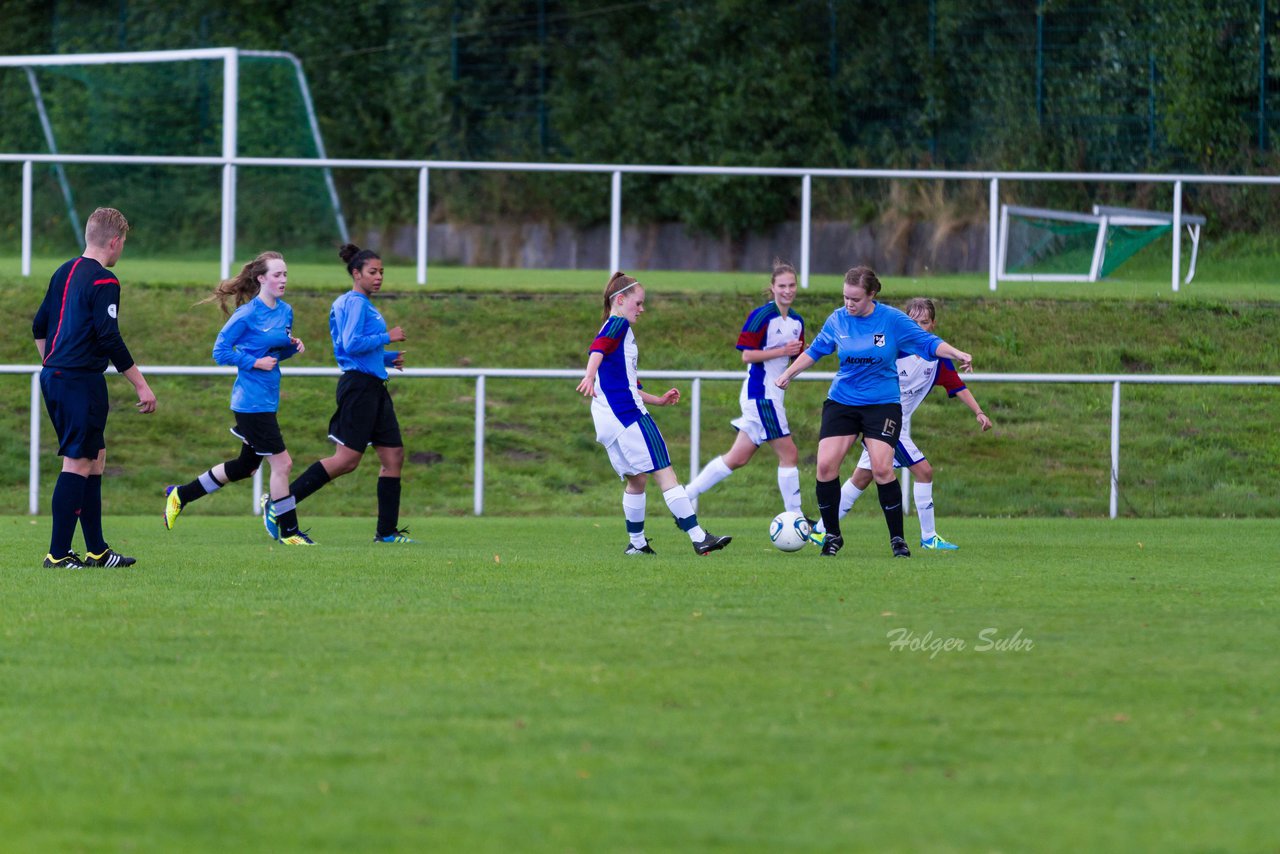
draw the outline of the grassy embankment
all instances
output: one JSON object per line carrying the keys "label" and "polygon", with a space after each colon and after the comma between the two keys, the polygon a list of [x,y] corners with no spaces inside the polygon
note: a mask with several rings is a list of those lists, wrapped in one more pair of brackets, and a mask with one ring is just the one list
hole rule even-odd
{"label": "grassy embankment", "polygon": [[[890,304],[918,294],[942,296],[939,333],[974,353],[979,372],[1280,374],[1279,301],[1259,299],[1266,287],[1248,264],[1217,283],[1199,281],[1175,296],[1157,275],[1091,286],[1005,286],[993,297],[980,277],[885,281]],[[979,435],[965,406],[936,392],[917,415],[915,433],[937,467],[939,512],[950,515],[1101,515],[1108,507],[1110,385],[1035,385],[974,382],[972,388],[997,427]],[[1280,448],[1273,431],[1278,391],[1273,388],[1127,385],[1122,389],[1122,513],[1137,515],[1280,515],[1273,461]],[[440,270],[427,288],[416,289],[411,270],[400,268],[379,303],[389,322],[406,328],[408,365],[579,368],[599,319],[598,272]],[[571,380],[489,380],[486,511],[493,514],[597,513],[616,504],[619,487],[593,437],[588,413]],[[129,410],[133,390],[112,377],[109,512],[159,513],[162,486],[189,478],[234,452],[227,406],[231,378],[154,377],[161,410],[152,418]],[[649,311],[637,328],[643,370],[738,370],[742,365],[732,345],[743,317],[759,301],[759,275],[651,272]],[[474,380],[407,379],[392,383],[411,461],[406,472],[406,517],[471,512]],[[208,286],[147,283],[169,268],[142,258],[119,269],[126,284],[121,318],[127,340],[141,365],[205,365],[222,317],[213,306],[193,307]],[[298,471],[329,451],[324,429],[332,409],[333,378],[286,376],[280,420]],[[293,366],[332,367],[327,330],[327,305],[344,286],[341,267],[294,267],[289,298],[308,351]],[[26,509],[28,384],[19,376],[0,381],[0,513]],[[704,499],[704,515],[770,515],[778,504],[771,453]],[[44,279],[5,276],[0,308],[14,320],[0,347],[0,363],[34,363],[27,324],[44,291]],[[703,385],[702,462],[728,448],[737,409],[738,382],[708,382]],[[309,516],[372,512],[376,465],[371,462],[308,501]],[[788,402],[806,484],[811,476],[824,382],[796,386]],[[821,277],[796,301],[813,334],[837,301],[838,278]],[[688,407],[655,411],[682,477],[688,475]],[[202,513],[242,513],[250,503],[246,491],[238,488],[199,507]],[[45,429],[42,486],[46,496],[56,472],[51,430]],[[180,267],[167,270],[173,281],[189,280]],[[472,290],[445,290],[451,280]]]}

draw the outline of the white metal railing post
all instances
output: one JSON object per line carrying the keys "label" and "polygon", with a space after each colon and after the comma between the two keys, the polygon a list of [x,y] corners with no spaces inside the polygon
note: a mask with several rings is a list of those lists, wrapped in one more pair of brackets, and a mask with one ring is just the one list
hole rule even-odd
{"label": "white metal railing post", "polygon": [[622,171],[613,171],[611,182],[611,214],[610,237],[610,266],[608,271],[610,275],[621,268],[620,252],[621,240],[622,179]]}
{"label": "white metal railing post", "polygon": [[1109,227],[1109,216],[1104,214],[1100,217],[1090,269],[1089,281],[1096,282],[1101,278],[1105,257],[1106,239]]}
{"label": "white metal railing post", "polygon": [[31,274],[31,259],[33,216],[33,163],[29,160],[23,162],[22,171],[21,258],[21,275],[28,278]]}
{"label": "white metal railing post", "polygon": [[1120,455],[1120,381],[1114,381],[1112,392],[1110,482],[1110,503],[1109,512],[1112,519],[1117,518],[1118,508],[1118,486]]}
{"label": "white metal railing post", "polygon": [[998,233],[1000,209],[999,202],[999,178],[992,178],[990,183],[989,220],[989,257],[988,261],[989,269],[989,289],[993,292],[997,290],[998,269],[997,264],[997,257],[999,249],[999,237]]}
{"label": "white metal railing post", "polygon": [[230,278],[235,251],[236,187],[236,168],[231,161],[237,156],[238,118],[238,51],[230,49],[224,54],[223,113],[223,128],[222,155],[224,159],[222,191],[221,279]]}
{"label": "white metal railing post", "polygon": [[811,174],[805,174],[802,180],[800,269],[800,286],[807,289],[809,285],[811,238],[811,192],[812,178]]}
{"label": "white metal railing post", "polygon": [[486,393],[485,376],[482,374],[476,377],[475,395],[474,482],[474,503],[473,507],[474,515],[479,516],[483,515],[484,495],[484,449],[485,427],[485,399]]}
{"label": "white metal railing post", "polygon": [[418,191],[418,219],[417,242],[417,284],[422,285],[426,284],[427,278],[428,223],[429,209],[429,169],[424,167],[419,170]]}
{"label": "white metal railing post", "polygon": [[234,165],[229,163],[224,165],[222,179],[222,207],[220,265],[220,279],[230,279],[235,250],[235,218],[236,174]]}
{"label": "white metal railing post", "polygon": [[1173,198],[1172,245],[1172,290],[1178,293],[1180,284],[1182,207],[1182,182],[1177,180],[1174,184]]}
{"label": "white metal railing post", "polygon": [[29,438],[30,442],[29,455],[29,514],[34,516],[38,513],[40,468],[39,461],[40,455],[41,411],[41,394],[39,380],[39,372],[32,372],[30,386],[30,419]]}
{"label": "white metal railing post", "polygon": [[701,378],[696,378],[691,381],[690,406],[691,411],[690,418],[690,481],[698,475],[700,468],[699,458],[700,454],[700,420],[701,398]]}

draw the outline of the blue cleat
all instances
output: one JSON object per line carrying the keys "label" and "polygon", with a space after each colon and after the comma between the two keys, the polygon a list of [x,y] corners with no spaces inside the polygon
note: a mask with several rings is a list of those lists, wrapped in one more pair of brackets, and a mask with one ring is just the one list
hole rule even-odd
{"label": "blue cleat", "polygon": [[265,493],[261,496],[260,503],[264,526],[267,534],[274,540],[280,540],[280,535],[279,526],[277,522],[274,506],[269,497],[269,493]]}
{"label": "blue cleat", "polygon": [[958,550],[958,546],[944,539],[939,535],[935,534],[932,538],[922,539],[920,543],[921,547],[927,550]]}
{"label": "blue cleat", "polygon": [[389,535],[380,537],[375,535],[374,543],[399,544],[415,544],[419,541],[413,539],[408,536],[408,528],[401,529]]}

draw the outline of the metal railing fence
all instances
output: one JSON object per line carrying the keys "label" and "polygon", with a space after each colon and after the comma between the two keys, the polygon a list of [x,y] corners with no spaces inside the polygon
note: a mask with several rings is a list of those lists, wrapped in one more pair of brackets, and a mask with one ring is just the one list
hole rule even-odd
{"label": "metal railing fence", "polygon": [[627,174],[781,177],[799,178],[801,183],[800,286],[808,288],[811,244],[812,182],[814,178],[892,179],[979,181],[989,182],[988,278],[990,291],[997,290],[1000,181],[1029,181],[1172,184],[1172,277],[1172,291],[1179,291],[1181,272],[1182,195],[1185,184],[1233,184],[1280,185],[1280,176],[1113,173],[1067,173],[931,170],[641,165],[312,158],[269,158],[226,156],[170,156],[0,153],[0,162],[22,163],[22,276],[30,276],[33,217],[33,165],[37,163],[64,164],[120,164],[219,167],[222,176],[220,277],[229,278],[235,255],[236,170],[249,167],[416,170],[418,178],[418,199],[416,249],[418,284],[427,282],[427,230],[429,214],[429,177],[431,170],[593,173],[611,176],[610,270],[621,269],[622,175]]}
{"label": "metal railing fence", "polygon": [[[1033,374],[994,374],[974,373],[965,375],[966,383],[1004,383],[1111,384],[1112,390],[1110,425],[1110,519],[1118,516],[1120,453],[1121,384],[1160,385],[1280,385],[1280,376],[1254,375]],[[582,370],[562,369],[453,368],[406,368],[397,378],[423,379],[436,378],[473,378],[475,382],[473,514],[483,516],[486,415],[486,380],[492,378],[576,380],[582,377]],[[688,403],[690,410],[690,479],[700,469],[701,397],[703,381],[743,382],[743,371],[682,371],[640,370],[639,378],[689,380],[691,385]],[[0,365],[0,374],[30,374],[29,514],[39,513],[40,444],[43,406],[39,385],[40,365]],[[236,368],[199,366],[151,366],[142,368],[147,377],[170,375],[188,376],[235,375]],[[282,373],[293,376],[341,376],[338,368],[306,368],[282,367]],[[807,372],[796,377],[796,381],[830,382],[835,374],[828,372]],[[261,468],[254,479],[253,496],[261,493]],[[250,512],[260,512],[254,500]]]}

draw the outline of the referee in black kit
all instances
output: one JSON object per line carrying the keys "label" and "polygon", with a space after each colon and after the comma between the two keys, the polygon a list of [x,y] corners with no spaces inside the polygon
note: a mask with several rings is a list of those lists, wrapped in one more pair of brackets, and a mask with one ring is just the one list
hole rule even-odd
{"label": "referee in black kit", "polygon": [[[117,326],[121,287],[116,276],[107,269],[117,262],[123,251],[129,224],[119,210],[98,207],[86,221],[84,254],[63,264],[51,277],[49,288],[31,326],[43,366],[39,379],[46,408],[57,433],[63,464],[52,498],[52,528],[50,548],[42,566],[68,568],[131,566],[136,558],[123,556],[109,547],[102,531],[102,479],[105,463],[105,427],[110,406],[104,374],[109,361],[134,386],[139,399],[135,405],[141,413],[155,412],[156,399],[126,346]],[[78,520],[84,538],[86,555],[83,559],[70,549]]]}

